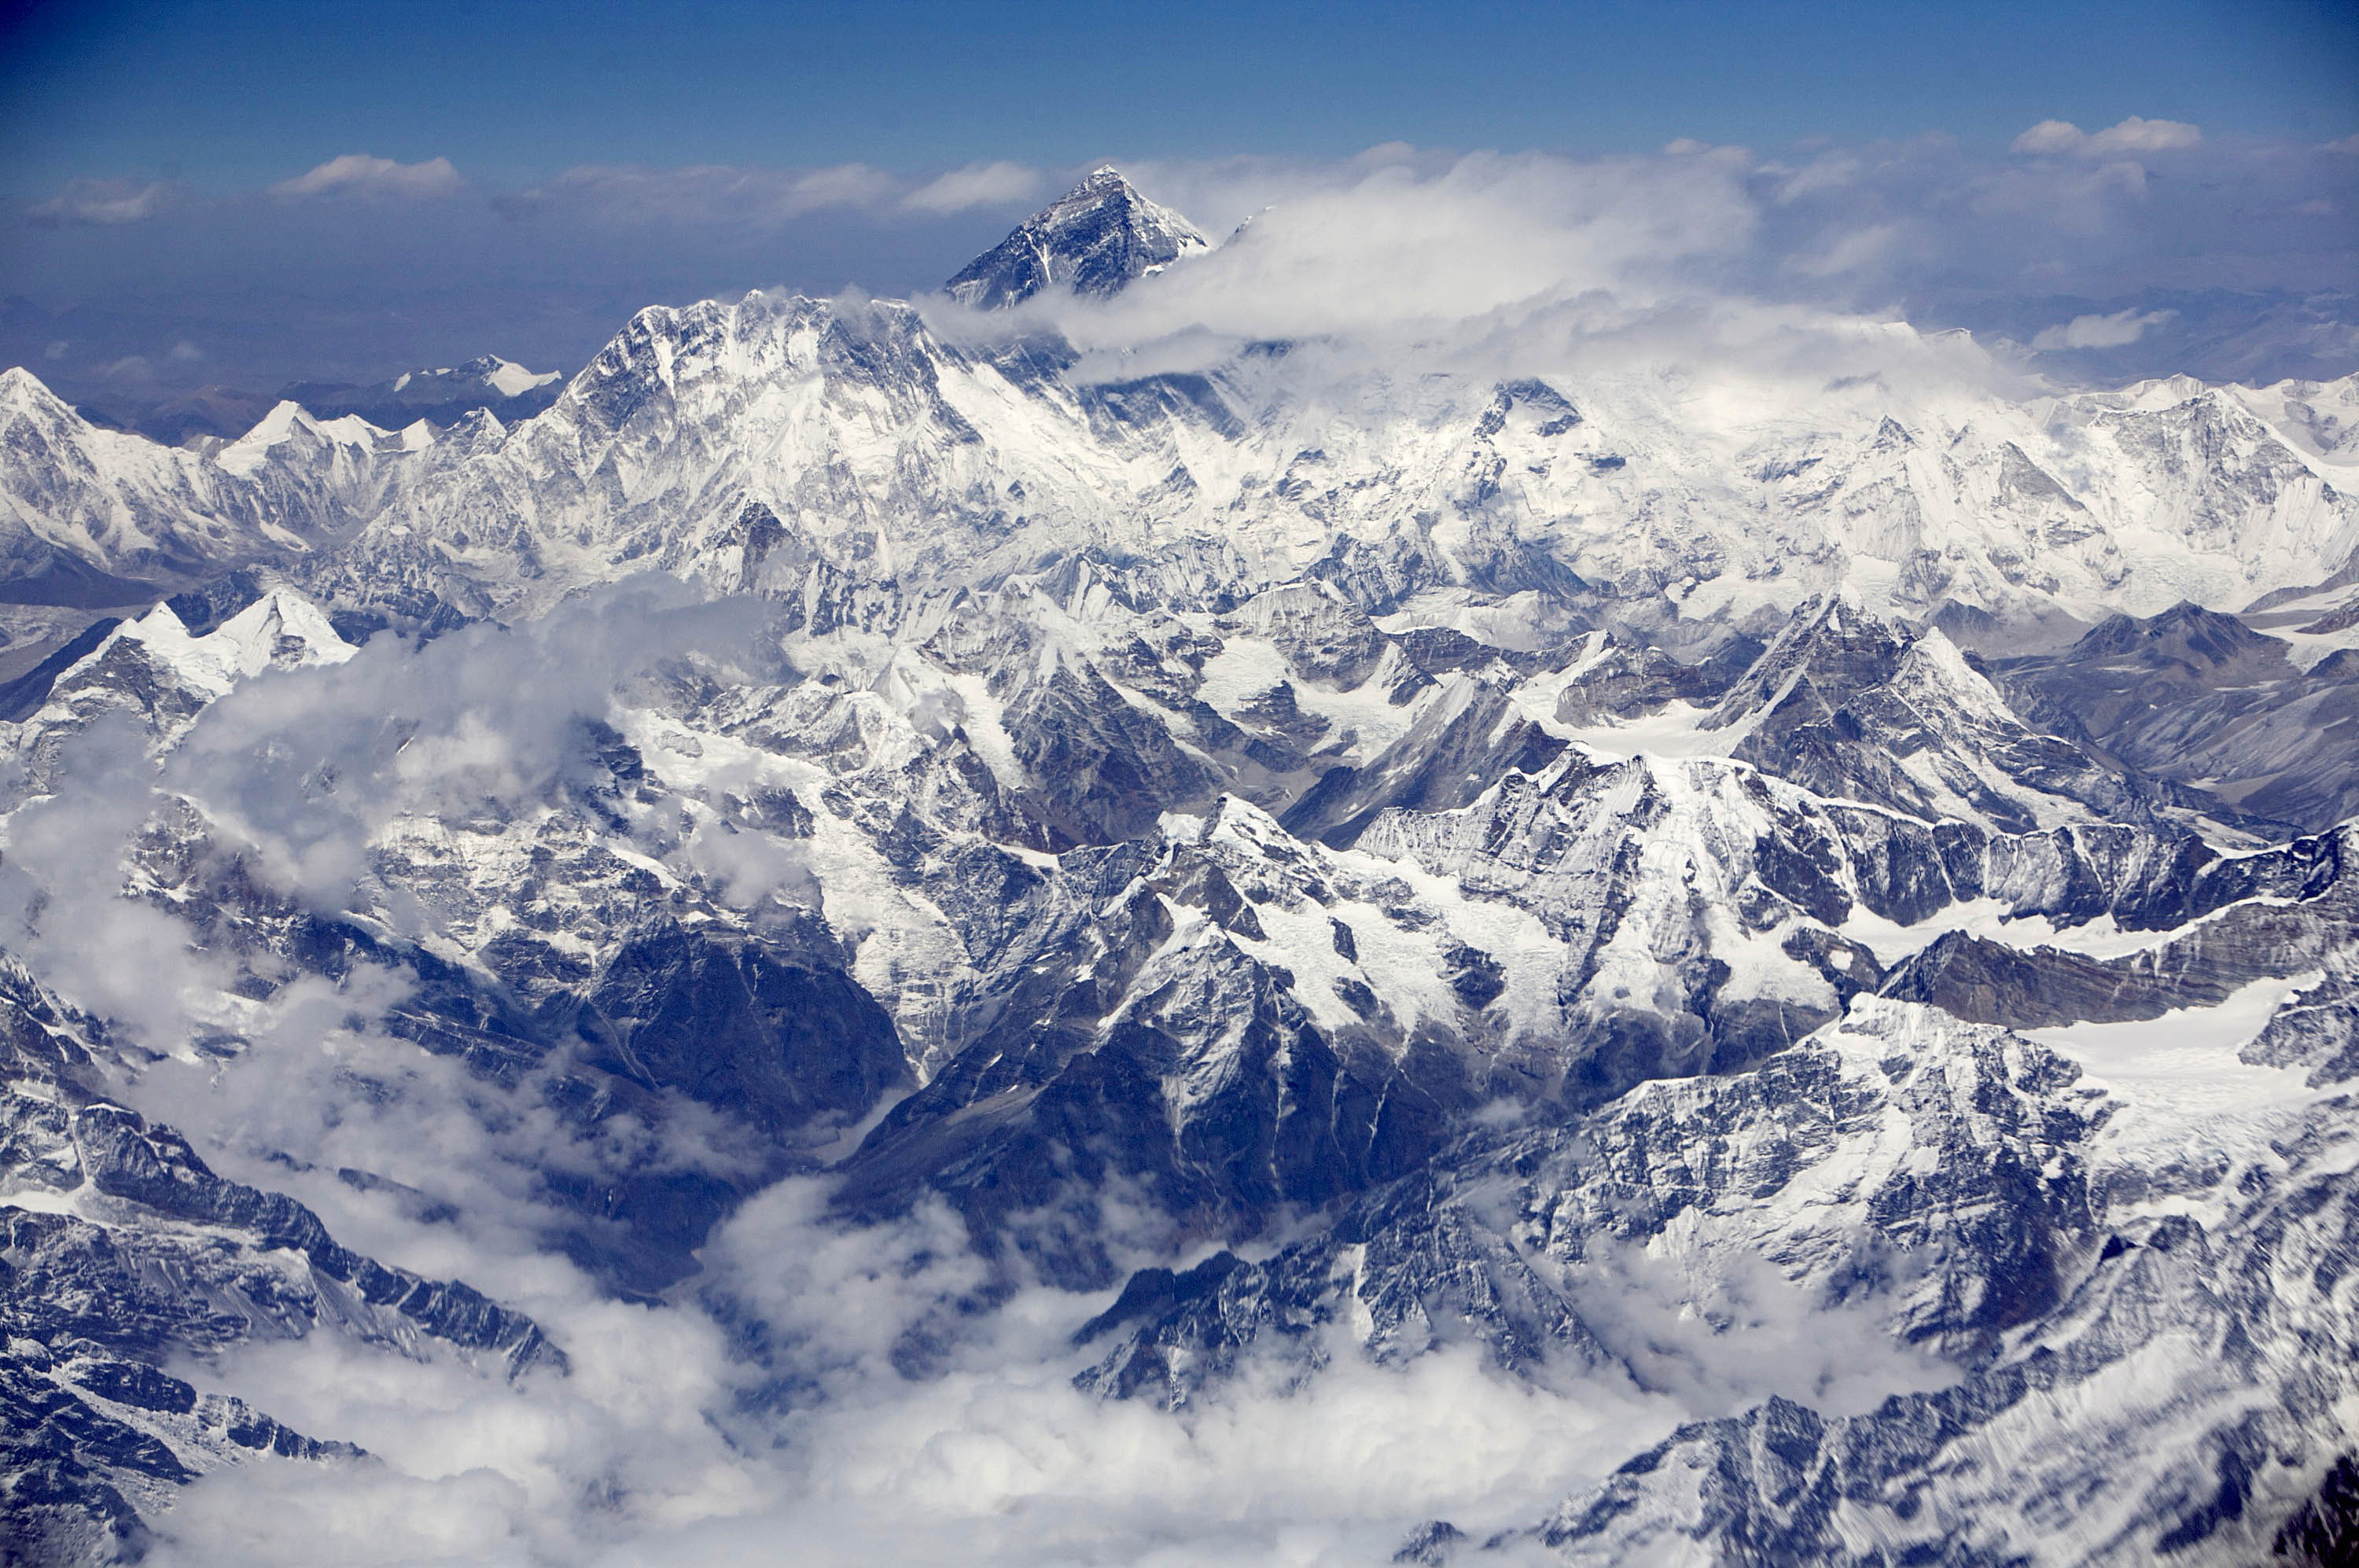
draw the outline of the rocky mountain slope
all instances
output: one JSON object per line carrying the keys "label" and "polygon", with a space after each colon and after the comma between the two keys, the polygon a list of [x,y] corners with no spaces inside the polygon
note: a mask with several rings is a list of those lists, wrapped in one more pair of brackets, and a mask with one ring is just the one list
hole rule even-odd
{"label": "rocky mountain slope", "polygon": [[1203,235],[1180,215],[1144,198],[1113,168],[1103,168],[952,278],[945,290],[962,304],[986,310],[1009,308],[1055,288],[1086,297],[1107,297],[1134,281],[1209,246]]}
{"label": "rocky mountain slope", "polygon": [[[1015,1367],[1053,1429],[1153,1412],[1158,1432],[1444,1373],[1550,1408],[1629,1410],[1603,1462],[1554,1453],[1537,1488],[1382,1519],[1380,1560],[1895,1563],[2331,1562],[2354,1530],[2352,1074],[2359,1070],[2358,783],[2343,698],[2359,632],[2335,619],[2359,544],[2345,385],[2007,397],[1972,378],[1864,382],[1767,403],[1688,366],[1500,367],[1321,341],[1230,344],[1191,371],[1119,372],[1057,333],[1049,306],[1151,290],[1221,253],[1104,170],[952,280],[951,307],[766,298],[644,311],[537,416],[390,432],[286,406],[211,456],[89,429],[19,370],[0,383],[0,472],[19,584],[61,581],[0,722],[0,1264],[9,1283],[0,1510],[26,1563],[234,1557],[213,1498],[462,1486],[385,1410],[501,1410],[522,1430],[583,1433],[551,1472],[484,1449],[523,1562],[573,1560],[776,1505],[821,1510],[814,1435],[928,1388],[983,1409],[973,1378]],[[623,1431],[726,1447],[674,1492]],[[1864,327],[1895,365],[1939,367],[1956,344]],[[1049,1517],[1006,1508],[1015,1557],[1048,1552]],[[660,1397],[615,1370],[675,1357]]]}

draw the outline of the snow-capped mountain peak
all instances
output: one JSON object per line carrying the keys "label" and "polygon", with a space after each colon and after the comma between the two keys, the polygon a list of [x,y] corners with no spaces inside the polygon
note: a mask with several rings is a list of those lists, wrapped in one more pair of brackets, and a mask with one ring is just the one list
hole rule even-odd
{"label": "snow-capped mountain peak", "polygon": [[21,366],[11,366],[0,370],[0,400],[11,406],[19,406],[35,397],[46,397],[53,401],[55,397],[32,372]]}
{"label": "snow-capped mountain peak", "polygon": [[[358,650],[338,635],[321,608],[289,588],[276,587],[202,636],[193,635],[168,604],[162,604],[121,629],[117,637],[140,643],[183,681],[215,696],[264,670],[340,663]],[[103,659],[103,648],[92,659]]]}
{"label": "snow-capped mountain peak", "polygon": [[1210,248],[1207,239],[1182,216],[1143,197],[1117,169],[1102,167],[1049,207],[1030,217],[995,248],[974,259],[946,285],[947,291],[964,305],[987,310],[1011,307],[1049,289],[1061,287],[1086,297],[1106,298],[1151,271]]}
{"label": "snow-capped mountain peak", "polygon": [[492,354],[484,354],[454,367],[442,367],[405,372],[391,382],[386,389],[393,394],[411,393],[414,387],[423,392],[425,384],[433,383],[437,390],[456,391],[460,387],[480,385],[504,397],[515,397],[531,390],[556,383],[562,378],[560,372],[534,372],[520,365]]}
{"label": "snow-capped mountain peak", "polygon": [[213,455],[219,466],[243,477],[251,477],[272,460],[272,452],[288,441],[322,447],[342,447],[372,452],[389,445],[400,445],[403,439],[354,415],[320,419],[293,400],[282,400],[251,430]]}

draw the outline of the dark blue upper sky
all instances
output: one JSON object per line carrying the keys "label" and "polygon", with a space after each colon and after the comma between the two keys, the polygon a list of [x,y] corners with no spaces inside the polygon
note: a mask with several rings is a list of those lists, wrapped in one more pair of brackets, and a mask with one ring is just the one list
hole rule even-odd
{"label": "dark blue upper sky", "polygon": [[277,180],[354,149],[407,162],[444,156],[474,179],[522,181],[582,162],[821,164],[856,159],[902,172],[1001,158],[1067,165],[1103,154],[1192,158],[1237,153],[1332,155],[1397,139],[1434,147],[1636,151],[1680,136],[1775,147],[1817,135],[1850,141],[1936,131],[2000,142],[2043,117],[2105,125],[2132,114],[2200,123],[2211,132],[2330,138],[2359,131],[2359,6],[2343,0],[2143,0],[2136,4],[1760,4],[1675,0],[1647,4],[749,4],[737,0],[480,4],[468,0],[235,0],[208,5],[19,0],[0,46],[0,188],[28,197],[71,177],[181,177],[201,191]]}

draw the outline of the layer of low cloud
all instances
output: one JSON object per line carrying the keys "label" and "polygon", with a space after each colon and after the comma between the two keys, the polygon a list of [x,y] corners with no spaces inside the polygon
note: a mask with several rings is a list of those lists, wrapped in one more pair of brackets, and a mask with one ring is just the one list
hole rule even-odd
{"label": "layer of low cloud", "polygon": [[[733,1356],[730,1331],[695,1301],[652,1310],[600,1302],[555,1280],[528,1303],[565,1343],[574,1371],[506,1388],[459,1365],[406,1364],[324,1337],[248,1348],[223,1365],[247,1394],[307,1430],[344,1432],[378,1457],[366,1467],[252,1464],[201,1480],[164,1518],[163,1565],[458,1563],[484,1564],[893,1563],[1029,1568],[1034,1564],[1353,1563],[1386,1561],[1410,1528],[1439,1515],[1481,1533],[1526,1522],[1677,1425],[1683,1407],[1614,1377],[1552,1390],[1492,1370],[1467,1348],[1439,1350],[1399,1368],[1371,1366],[1341,1342],[1326,1372],[1299,1390],[1256,1369],[1177,1414],[1143,1403],[1103,1403],[1070,1385],[1084,1357],[1068,1338],[1099,1301],[1034,1289],[964,1329],[939,1371],[911,1378],[890,1362],[894,1337],[973,1269],[953,1232],[926,1219],[847,1236],[819,1219],[812,1184],[793,1181],[750,1204],[709,1248],[719,1274],[764,1292],[734,1301],[793,1329],[799,1367],[821,1374],[782,1409],[759,1401],[766,1373]],[[737,1269],[755,1251],[757,1279]]]}
{"label": "layer of low cloud", "polygon": [[266,194],[283,201],[299,201],[332,195],[370,195],[411,200],[453,195],[466,184],[448,158],[439,157],[409,164],[355,152],[333,158],[296,177],[270,185]]}
{"label": "layer of low cloud", "polygon": [[2204,138],[2199,126],[2186,123],[2131,115],[2118,124],[2090,134],[2070,122],[2052,119],[2040,122],[2020,134],[2012,144],[2013,152],[2089,158],[2134,156],[2180,151],[2200,146]]}
{"label": "layer of low cloud", "polygon": [[860,162],[790,169],[710,164],[674,169],[582,165],[516,194],[495,199],[495,209],[512,217],[571,216],[616,227],[675,224],[727,229],[774,230],[813,213],[833,213],[885,223],[899,212],[939,217],[987,209],[1009,210],[1037,199],[1047,190],[1047,177],[1037,168],[1006,160],[972,164],[917,182]]}
{"label": "layer of low cloud", "polygon": [[664,169],[627,166],[582,166],[495,204],[506,215],[521,218],[555,214],[605,224],[640,226],[658,224],[722,225],[768,228],[810,213],[839,210],[865,211],[888,203],[898,191],[892,176],[863,164],[848,164],[811,169],[763,169],[715,165]]}
{"label": "layer of low cloud", "polygon": [[942,213],[999,206],[1033,200],[1042,193],[1046,179],[1038,169],[1006,160],[972,165],[942,174],[902,197],[902,205],[912,211]]}
{"label": "layer of low cloud", "polygon": [[2108,314],[2082,314],[2060,326],[2048,329],[2033,336],[2030,347],[2041,351],[2116,348],[2137,342],[2148,329],[2168,322],[2177,313],[2169,310],[2139,311],[2134,308]]}
{"label": "layer of low cloud", "polygon": [[51,227],[68,223],[85,226],[110,227],[143,222],[164,211],[176,194],[177,187],[162,180],[142,183],[131,180],[83,179],[71,181],[56,196],[27,208],[27,217],[38,225]]}
{"label": "layer of low cloud", "polygon": [[[582,724],[605,719],[617,683],[691,649],[727,649],[750,659],[763,613],[749,602],[704,603],[674,579],[657,576],[631,580],[514,629],[480,624],[419,647],[376,638],[346,663],[297,679],[255,679],[215,704],[168,764],[164,786],[201,801],[228,841],[253,855],[270,878],[326,912],[349,908],[367,867],[366,844],[397,815],[463,814],[489,803],[508,808],[537,799],[580,763]],[[322,776],[340,779],[333,792],[314,788]]]}

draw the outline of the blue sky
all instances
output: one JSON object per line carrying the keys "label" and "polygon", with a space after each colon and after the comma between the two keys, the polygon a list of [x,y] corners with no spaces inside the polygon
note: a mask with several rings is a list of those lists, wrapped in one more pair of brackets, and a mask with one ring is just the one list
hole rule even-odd
{"label": "blue sky", "polygon": [[1676,137],[1773,146],[1819,135],[1849,141],[1939,131],[1996,143],[2049,116],[2104,125],[2137,114],[2259,136],[2333,137],[2359,131],[2359,7],[2332,0],[2143,0],[2137,4],[1647,4],[1099,5],[605,3],[38,3],[13,6],[0,133],[0,185],[28,195],[74,176],[173,175],[211,190],[281,179],[348,150],[413,161],[440,156],[482,179],[522,181],[582,162],[822,164],[858,160],[906,172],[988,158],[1073,163],[1103,154],[1200,158],[1240,152],[1339,156],[1379,142],[1593,152],[1647,149]]}
{"label": "blue sky", "polygon": [[1746,256],[1720,258],[1709,285],[2038,332],[2054,312],[2170,289],[2348,290],[2359,269],[2359,8],[2346,0],[2150,0],[2139,5],[1238,5],[673,4],[144,3],[0,0],[0,355],[81,390],[374,376],[487,350],[564,367],[582,359],[636,305],[772,287],[904,293],[933,286],[1078,171],[1110,158],[1216,231],[1261,205],[1401,162],[1430,180],[1467,155],[1544,156],[1577,184],[1621,158],[1652,160],[1645,201],[1679,200],[1666,147],[1742,146]]}

